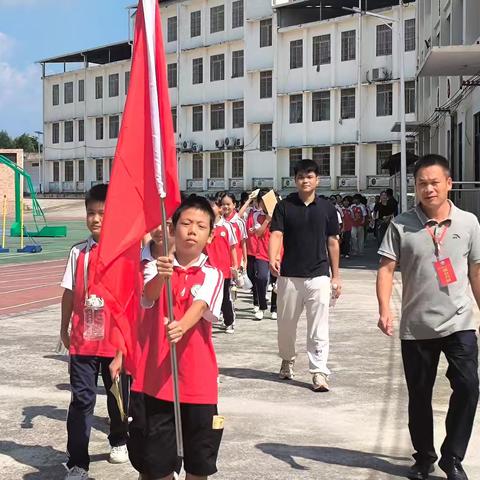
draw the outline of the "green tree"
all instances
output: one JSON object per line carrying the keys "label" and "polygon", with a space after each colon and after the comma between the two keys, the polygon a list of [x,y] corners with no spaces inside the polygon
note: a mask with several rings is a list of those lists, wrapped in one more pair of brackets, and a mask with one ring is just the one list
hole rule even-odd
{"label": "green tree", "polygon": [[30,153],[38,151],[38,143],[37,138],[34,137],[25,133],[15,138],[14,142],[15,148],[22,149],[26,152]]}
{"label": "green tree", "polygon": [[11,138],[6,131],[2,130],[0,132],[0,148],[7,149],[9,149],[14,148],[14,144]]}

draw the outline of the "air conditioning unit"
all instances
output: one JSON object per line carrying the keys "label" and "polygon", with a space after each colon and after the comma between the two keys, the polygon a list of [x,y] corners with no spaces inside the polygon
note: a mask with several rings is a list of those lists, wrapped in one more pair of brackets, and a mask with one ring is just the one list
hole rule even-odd
{"label": "air conditioning unit", "polygon": [[244,139],[242,138],[239,138],[235,139],[235,147],[240,147],[241,149],[244,145]]}
{"label": "air conditioning unit", "polygon": [[194,153],[198,153],[203,151],[203,146],[199,144],[195,143],[193,143],[192,146],[192,150]]}
{"label": "air conditioning unit", "polygon": [[227,149],[231,149],[235,147],[236,138],[232,137],[226,137],[224,140],[224,144]]}
{"label": "air conditioning unit", "polygon": [[243,181],[235,180],[231,180],[230,183],[230,188],[237,188],[242,186]]}
{"label": "air conditioning unit", "polygon": [[192,180],[187,180],[187,189],[189,189],[193,188],[194,184],[194,181]]}
{"label": "air conditioning unit", "polygon": [[222,189],[225,188],[225,181],[222,179],[209,179],[208,183],[208,187],[211,188],[218,188]]}
{"label": "air conditioning unit", "polygon": [[186,140],[181,143],[181,151],[186,152],[187,152],[191,151],[193,146],[193,142],[189,141]]}
{"label": "air conditioning unit", "polygon": [[225,145],[225,143],[224,139],[217,139],[215,142],[215,147],[218,149],[223,149]]}
{"label": "air conditioning unit", "polygon": [[389,177],[383,176],[369,176],[367,177],[368,187],[375,188],[388,188],[389,186]]}
{"label": "air conditioning unit", "polygon": [[346,188],[357,187],[357,181],[356,177],[340,177],[338,180],[338,184],[339,188]]}
{"label": "air conditioning unit", "polygon": [[273,188],[273,178],[253,178],[253,188]]}
{"label": "air conditioning unit", "polygon": [[371,77],[372,81],[384,81],[389,79],[390,75],[387,69],[383,67],[379,67],[381,68],[375,68],[371,70]]}
{"label": "air conditioning unit", "polygon": [[295,179],[293,178],[283,178],[282,181],[282,187],[285,188],[290,188],[295,187]]}

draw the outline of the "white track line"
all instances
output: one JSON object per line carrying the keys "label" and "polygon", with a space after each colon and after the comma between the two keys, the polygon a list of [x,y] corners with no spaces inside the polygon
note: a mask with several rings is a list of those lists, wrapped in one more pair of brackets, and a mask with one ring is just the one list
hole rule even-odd
{"label": "white track line", "polygon": [[0,279],[7,279],[13,277],[18,278],[16,277],[35,274],[37,275],[41,273],[47,275],[49,275],[57,271],[60,272],[64,270],[66,264],[66,263],[53,267],[46,267],[44,268],[19,270],[15,272],[11,272],[3,273],[0,269]]}
{"label": "white track line", "polygon": [[58,280],[57,282],[45,284],[42,284],[24,288],[13,290],[8,291],[4,292],[0,291],[0,294],[5,295],[3,294],[8,294],[13,293],[40,288],[49,286],[53,286],[60,285],[60,283]]}
{"label": "white track line", "polygon": [[[30,264],[21,263],[13,264],[9,264],[0,266],[0,270],[1,270],[12,267],[13,268],[19,266],[23,266],[37,264],[41,264],[50,263],[62,261],[64,260],[60,259],[56,259],[54,260],[41,260],[37,262],[33,262]],[[0,256],[0,261],[2,258],[0,254]]]}
{"label": "white track line", "polygon": [[41,252],[34,254],[24,254],[20,253],[8,254],[7,255],[3,254],[0,258],[1,259],[17,258],[21,255],[44,255],[52,253],[69,252],[70,248],[66,249],[58,250],[47,250],[49,251],[44,250]]}
{"label": "white track line", "polygon": [[61,298],[61,296],[55,296],[57,297],[53,297],[35,301],[25,303],[21,304],[13,305],[5,307],[1,307],[0,310],[0,311],[5,310],[16,308],[28,305],[44,302]]}
{"label": "white track line", "polygon": [[[13,279],[1,280],[0,279],[0,284],[10,284],[16,281],[22,281],[37,280],[39,276],[22,277],[18,276]],[[42,274],[41,276],[41,280],[53,279],[57,279],[61,277],[61,275],[59,271],[58,273],[54,272],[50,274]]]}

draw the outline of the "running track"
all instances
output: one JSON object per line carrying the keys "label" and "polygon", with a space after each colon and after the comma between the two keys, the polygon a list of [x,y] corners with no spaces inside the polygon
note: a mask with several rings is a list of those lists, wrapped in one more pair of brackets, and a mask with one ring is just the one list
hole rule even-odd
{"label": "running track", "polygon": [[62,292],[60,283],[65,266],[66,259],[62,259],[25,264],[15,264],[0,266],[0,317],[4,315],[17,314],[21,312],[37,309],[60,303]]}

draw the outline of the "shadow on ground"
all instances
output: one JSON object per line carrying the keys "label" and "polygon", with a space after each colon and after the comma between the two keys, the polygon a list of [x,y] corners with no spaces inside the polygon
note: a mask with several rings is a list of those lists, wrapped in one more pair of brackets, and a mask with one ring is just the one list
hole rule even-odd
{"label": "shadow on ground", "polygon": [[263,380],[272,382],[277,383],[281,383],[292,386],[311,389],[311,384],[309,383],[296,380],[288,380],[288,381],[280,379],[277,372],[273,372],[258,370],[247,368],[220,368],[220,374],[229,377],[240,379],[246,379]]}
{"label": "shadow on ground", "polygon": [[[402,457],[396,457],[387,455],[357,451],[333,447],[313,446],[302,446],[273,443],[260,443],[255,446],[264,453],[272,456],[286,463],[296,470],[309,470],[309,468],[298,463],[294,458],[301,458],[331,465],[335,465],[347,467],[362,468],[376,471],[399,477],[404,478],[408,467],[390,462],[390,460],[401,462],[408,462],[410,458]],[[430,476],[430,480],[442,480],[442,477],[434,476]]]}

